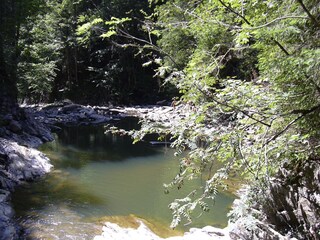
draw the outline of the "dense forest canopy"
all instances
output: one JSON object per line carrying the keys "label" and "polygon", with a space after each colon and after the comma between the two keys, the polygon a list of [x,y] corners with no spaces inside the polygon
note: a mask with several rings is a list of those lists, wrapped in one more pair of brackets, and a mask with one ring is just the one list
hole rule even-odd
{"label": "dense forest canopy", "polygon": [[143,18],[142,10],[150,13],[148,1],[128,1],[124,0],[110,1],[38,0],[32,1],[15,0],[15,1],[1,1],[1,58],[2,74],[7,76],[13,86],[17,86],[18,92],[13,89],[21,102],[25,101],[30,103],[58,101],[67,98],[80,103],[102,104],[115,103],[121,104],[140,103],[152,103],[173,96],[166,94],[166,90],[159,79],[153,79],[154,72],[151,67],[143,67],[141,57],[137,57],[137,50],[133,48],[127,49],[121,48],[107,39],[99,37],[106,30],[103,23],[90,30],[86,42],[84,37],[78,37],[78,28],[88,21],[97,18],[109,19],[113,16],[119,17],[128,16],[135,20],[128,25],[126,30],[132,34],[144,38],[144,33],[141,29],[141,24],[139,19]]}
{"label": "dense forest canopy", "polygon": [[[137,139],[150,132],[169,133],[175,137],[174,145],[178,150],[191,149],[190,154],[181,160],[180,172],[168,188],[183,185],[185,180],[201,177],[206,179],[203,189],[170,204],[174,218],[172,224],[173,228],[185,218],[190,221],[192,211],[198,206],[204,211],[209,210],[205,198],[213,199],[218,191],[227,186],[229,176],[236,174],[251,181],[249,202],[263,202],[263,196],[268,190],[270,181],[284,164],[296,168],[319,157],[320,71],[320,3],[316,0],[199,0],[157,0],[143,1],[115,0],[111,1],[99,0],[86,1],[62,0],[2,0],[0,4],[0,85],[1,89],[0,98],[1,113],[8,111],[15,105],[17,97],[30,102],[53,101],[65,98],[85,103],[104,104],[109,102],[124,103],[146,103],[176,96],[174,104],[179,102],[187,104],[192,114],[168,129],[145,122],[141,131],[134,134]],[[210,173],[214,164],[223,166],[218,172]],[[249,209],[234,214],[237,218],[248,213]]]}

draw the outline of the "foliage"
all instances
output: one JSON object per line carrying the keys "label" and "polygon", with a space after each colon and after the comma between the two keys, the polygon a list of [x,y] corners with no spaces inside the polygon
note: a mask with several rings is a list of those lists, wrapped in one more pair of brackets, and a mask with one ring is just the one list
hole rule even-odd
{"label": "foliage", "polygon": [[[192,191],[189,195],[169,205],[173,212],[172,228],[185,219],[192,220],[192,212],[198,207],[204,211],[208,210],[207,199],[214,199],[218,191],[227,187],[229,176],[238,175],[262,189],[268,188],[269,180],[284,162],[294,165],[319,156],[320,68],[320,23],[319,2],[315,0],[262,1],[254,0],[179,0],[163,1],[157,0],[141,1],[119,0],[106,1],[42,0],[20,0],[14,1],[2,0],[0,4],[1,15],[0,20],[0,74],[2,91],[0,95],[1,104],[9,92],[14,97],[18,70],[20,94],[35,101],[68,97],[80,101],[99,103],[113,101],[124,103],[137,102],[147,99],[155,100],[159,89],[158,83],[163,81],[174,85],[182,95],[179,100],[187,109],[181,121],[161,125],[150,121],[145,122],[140,132],[133,133],[136,139],[141,139],[145,134],[156,132],[162,135],[171,133],[177,153],[190,149],[189,155],[181,159],[179,173],[172,183],[166,185],[167,190],[174,187],[181,188],[186,180],[197,178],[205,179],[203,188]],[[213,172],[216,165],[220,170]]]}
{"label": "foliage", "polygon": [[79,23],[77,31],[79,41],[85,48],[90,49],[89,54],[91,59],[85,59],[87,82],[90,82],[90,87],[95,91],[95,95],[103,94],[106,101],[114,101],[120,103],[146,103],[159,100],[167,94],[160,88],[157,80],[152,78],[153,73],[152,66],[142,66],[144,60],[137,57],[139,51],[131,46],[132,41],[130,39],[116,36],[116,25],[121,25],[129,33],[138,37],[144,37],[145,33],[141,30],[142,25],[140,20],[148,9],[148,1],[138,1],[118,0],[116,1],[103,1],[98,5],[94,12],[85,12],[79,16]]}
{"label": "foliage", "polygon": [[58,31],[58,26],[56,18],[57,14],[57,4],[47,2],[46,7],[42,12],[35,16],[32,16],[27,19],[26,23],[21,26],[20,35],[19,48],[21,49],[20,58],[18,65],[18,76],[19,80],[18,84],[19,92],[24,95],[20,98],[26,98],[32,101],[37,102],[47,100],[52,89],[55,76],[56,78],[57,63],[61,55],[59,50],[62,48],[62,44],[61,40],[57,39]]}
{"label": "foliage", "polygon": [[20,26],[25,23],[26,19],[38,13],[38,11],[43,7],[43,0],[32,0],[28,1],[24,0],[2,0],[0,3],[0,75],[0,114],[5,114],[9,113],[17,119],[21,117],[21,111],[19,111],[17,101],[17,64],[19,60],[19,54],[18,41],[20,37]]}
{"label": "foliage", "polygon": [[[125,24],[125,29],[138,36],[145,33],[141,30],[140,18],[147,13],[143,9],[147,11],[148,1],[140,1],[134,2],[125,0],[111,1],[94,1],[56,0],[52,1],[42,0],[24,1],[18,1],[29,6],[30,15],[24,15],[24,19],[20,21],[17,27],[19,35],[12,34],[11,39],[7,39],[8,43],[12,40],[15,44],[4,49],[9,52],[5,54],[9,58],[20,57],[11,61],[13,73],[17,72],[18,78],[19,97],[21,101],[31,102],[54,101],[67,98],[80,103],[105,104],[110,102],[121,103],[132,103],[155,102],[166,97],[166,93],[161,88],[157,80],[152,78],[153,72],[151,66],[142,66],[143,60],[136,57],[137,50],[133,48],[118,48],[114,41],[99,38],[105,32],[108,21],[102,19],[112,19],[112,24],[120,22],[116,19],[132,19]],[[129,41],[117,41],[121,44],[125,44]],[[40,4],[36,12],[36,3]],[[18,49],[17,53],[12,49]],[[13,27],[12,32],[16,32]]]}
{"label": "foliage", "polygon": [[[151,132],[172,133],[174,141],[173,146],[179,151],[190,149],[189,157],[181,159],[180,170],[175,180],[166,187],[181,187],[185,180],[198,177],[206,180],[203,188],[193,192],[185,198],[175,200],[170,206],[173,212],[173,228],[185,218],[189,222],[196,205],[206,211],[205,198],[213,199],[219,190],[227,186],[226,179],[235,174],[240,175],[262,189],[268,188],[269,180],[284,162],[294,164],[318,156],[319,136],[318,126],[320,109],[319,88],[320,59],[319,42],[320,27],[319,22],[319,3],[315,1],[240,1],[236,0],[194,1],[173,0],[164,2],[156,6],[154,14],[146,19],[146,23],[159,38],[156,45],[150,41],[136,41],[143,47],[151,47],[162,54],[162,60],[155,59],[160,65],[158,70],[169,82],[174,83],[182,94],[180,101],[191,107],[183,120],[165,127],[159,127],[159,123],[145,122],[140,132],[133,135],[137,140]],[[222,166],[217,172],[211,172],[214,166]]]}

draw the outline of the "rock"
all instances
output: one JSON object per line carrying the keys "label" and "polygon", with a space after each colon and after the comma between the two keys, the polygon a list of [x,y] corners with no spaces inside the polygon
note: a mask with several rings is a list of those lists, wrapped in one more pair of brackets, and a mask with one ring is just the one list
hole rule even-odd
{"label": "rock", "polygon": [[9,125],[12,120],[13,120],[13,116],[10,114],[8,114],[4,116],[1,116],[0,121],[0,125],[3,126]]}
{"label": "rock", "polygon": [[109,111],[108,113],[108,108],[98,107],[85,106],[77,104],[73,104],[61,105],[63,106],[58,105],[54,105],[50,104],[49,106],[43,106],[40,108],[35,107],[31,108],[29,106],[28,111],[32,112],[42,123],[44,123],[55,131],[56,125],[74,126],[79,125],[96,125],[101,124],[107,122],[111,120],[111,115]]}
{"label": "rock", "polygon": [[106,223],[104,227],[103,228],[103,232],[102,236],[98,236],[93,239],[96,240],[102,240],[106,239],[121,240],[129,239],[150,240],[159,240],[161,239],[148,229],[146,225],[141,222],[139,227],[137,229],[129,228],[122,228],[117,225],[118,224],[110,223]]}
{"label": "rock", "polygon": [[0,240],[12,240],[19,239],[17,232],[17,230],[15,226],[13,225],[7,225],[9,224],[1,226],[1,222],[0,224],[0,230],[1,234],[0,236]]}
{"label": "rock", "polygon": [[0,203],[0,213],[1,213],[0,215],[4,217],[8,217],[6,218],[11,219],[13,217],[14,213],[14,212],[11,206],[7,203]]}
{"label": "rock", "polygon": [[[296,239],[306,239],[319,240],[320,238],[320,178],[319,174],[320,170],[320,163],[316,160],[308,160],[292,164],[284,164],[279,170],[277,175],[272,179],[270,179],[269,188],[263,190],[258,186],[243,192],[239,199],[234,202],[236,211],[238,215],[235,219],[233,227],[230,231],[230,236],[234,239],[277,239],[281,240]],[[241,213],[239,216],[239,209],[241,209]],[[256,194],[252,195],[253,191]]]}
{"label": "rock", "polygon": [[142,221],[138,220],[140,226],[136,229],[132,228],[123,228],[114,223],[107,222],[103,227],[103,231],[102,235],[94,237],[94,240],[110,240],[108,239],[117,240],[130,240],[134,239],[145,240],[193,240],[197,239],[206,240],[227,240],[231,239],[228,233],[228,229],[220,229],[209,226],[202,228],[191,228],[189,232],[187,232],[182,236],[178,236],[166,238],[162,238],[153,233]]}
{"label": "rock", "polygon": [[16,186],[24,181],[31,181],[49,172],[52,166],[46,156],[34,148],[46,141],[53,140],[50,130],[44,125],[32,117],[32,113],[21,111],[19,116],[14,117],[11,115],[1,116],[0,139],[0,240],[19,239],[18,231],[13,218],[14,216],[14,212],[10,202],[10,192],[13,191]]}
{"label": "rock", "polygon": [[7,128],[11,131],[15,133],[19,133],[18,134],[22,132],[22,128],[20,123],[14,120],[11,120],[11,121],[8,127]]}
{"label": "rock", "polygon": [[19,145],[16,141],[0,138],[0,240],[19,239],[18,231],[13,219],[14,213],[13,209],[10,203],[10,191],[13,191],[14,187],[23,181],[28,181],[33,180],[49,172],[52,166],[49,162],[49,159],[42,153],[35,149]]}
{"label": "rock", "polygon": [[10,192],[2,189],[0,189],[0,203],[4,202],[8,202],[8,201],[10,198]]}
{"label": "rock", "polygon": [[49,160],[44,154],[37,150],[32,148],[29,148],[19,145],[15,142],[0,138],[0,151],[3,155],[5,153],[8,158],[8,164],[6,167],[6,171],[10,180],[14,182],[18,182],[22,180],[27,181],[31,180],[35,178],[43,175],[49,172],[52,166],[49,162]]}
{"label": "rock", "polygon": [[62,113],[67,114],[65,113],[75,112],[81,109],[82,107],[81,105],[77,104],[70,104],[65,106],[63,106],[60,110]]}
{"label": "rock", "polygon": [[6,128],[4,127],[0,127],[0,137],[4,137],[6,134]]}

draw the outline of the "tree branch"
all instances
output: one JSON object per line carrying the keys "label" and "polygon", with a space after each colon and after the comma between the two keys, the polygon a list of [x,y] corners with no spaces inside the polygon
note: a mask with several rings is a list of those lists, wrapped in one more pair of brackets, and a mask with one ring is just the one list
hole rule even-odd
{"label": "tree branch", "polygon": [[298,0],[296,1],[300,4],[303,9],[307,14],[313,23],[318,27],[320,26],[319,22],[317,20],[310,12],[306,7],[303,2],[302,0]]}
{"label": "tree branch", "polygon": [[288,56],[290,55],[288,51],[276,40],[272,37],[271,40],[273,40],[276,45]]}
{"label": "tree branch", "polygon": [[251,119],[259,123],[268,127],[271,127],[271,125],[260,120],[254,117],[253,114],[250,114],[243,110],[235,106],[232,106],[227,103],[218,100],[210,93],[208,93],[201,89],[198,85],[194,84],[199,91],[210,99],[218,104],[223,106],[228,107],[239,112],[240,112]]}
{"label": "tree branch", "polygon": [[296,19],[294,18],[299,19],[309,19],[305,16],[285,16],[277,18],[274,19],[269,22],[265,23],[265,24],[253,27],[244,28],[244,29],[253,30],[263,28],[268,26],[278,21],[284,20],[287,19],[293,19],[291,18]]}
{"label": "tree branch", "polygon": [[[120,34],[119,35],[126,38],[137,41],[138,42],[145,44],[149,47],[148,48],[152,49],[158,52],[163,54],[168,57],[177,68],[178,69],[180,68],[172,56],[166,52],[161,48],[157,46],[154,44],[153,43],[141,38],[138,38],[128,33],[121,29],[117,29],[117,30]],[[124,44],[124,46],[133,46],[133,44]],[[186,75],[184,71],[182,70],[181,70],[184,74],[185,75]],[[145,47],[147,46],[142,46]],[[136,45],[135,47],[137,47]],[[120,45],[121,47],[121,44]]]}
{"label": "tree branch", "polygon": [[[219,0],[220,3],[230,11],[245,21],[247,24],[253,28],[254,28],[253,24],[246,19],[245,16],[244,16],[236,11],[228,5],[221,0]],[[276,40],[273,38],[271,38],[276,44],[287,56],[290,55],[286,49]],[[268,26],[270,24],[274,22],[269,22],[271,23],[267,23]],[[272,21],[274,21],[278,20],[276,19],[274,20]],[[282,18],[277,19],[279,20]],[[260,28],[259,26],[258,28]]]}
{"label": "tree branch", "polygon": [[218,1],[223,5],[223,6],[236,15],[245,21],[248,25],[252,26],[252,24],[245,18],[246,17],[236,11],[224,2],[221,0]]}
{"label": "tree branch", "polygon": [[283,129],[268,140],[266,142],[264,145],[264,146],[275,140],[289,129],[291,126],[302,118],[311,113],[319,109],[320,108],[320,104],[315,106],[310,109],[306,110],[295,110],[290,113],[295,114],[301,114],[301,115],[293,120],[284,128]]}

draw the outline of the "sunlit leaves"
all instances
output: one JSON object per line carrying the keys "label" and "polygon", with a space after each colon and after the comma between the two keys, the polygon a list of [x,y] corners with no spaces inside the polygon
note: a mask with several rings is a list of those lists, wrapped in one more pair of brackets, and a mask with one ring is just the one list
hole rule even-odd
{"label": "sunlit leaves", "polygon": [[[164,56],[158,71],[163,73],[158,75],[175,84],[182,94],[181,101],[190,106],[188,116],[178,123],[167,127],[176,139],[172,145],[178,149],[190,149],[188,157],[181,160],[179,173],[170,186],[180,186],[183,181],[189,179],[208,177],[200,196],[191,195],[185,198],[178,199],[170,206],[174,217],[173,228],[185,218],[188,222],[196,204],[203,209],[200,203],[203,199],[214,197],[218,190],[224,188],[224,182],[234,171],[243,178],[254,179],[254,183],[266,187],[269,178],[273,176],[284,162],[301,161],[308,158],[309,154],[317,152],[319,116],[320,92],[319,71],[319,28],[313,26],[305,11],[294,1],[245,1],[231,0],[203,1],[199,2],[174,0],[160,5],[156,8],[158,45],[173,58]],[[320,12],[310,5],[314,15],[318,16]],[[143,129],[148,128],[152,131],[152,124],[146,123]],[[220,170],[213,172],[213,166],[219,166]]]}
{"label": "sunlit leaves", "polygon": [[62,44],[61,39],[57,39],[56,37],[58,30],[58,25],[55,18],[57,13],[55,7],[57,6],[53,3],[47,3],[46,7],[47,13],[41,14],[28,18],[25,23],[21,26],[20,31],[21,35],[18,44],[21,51],[20,59],[17,70],[19,79],[18,84],[18,88],[23,98],[25,97],[32,101],[43,101],[47,99],[52,89],[54,79],[58,73],[57,63],[59,60]]}

